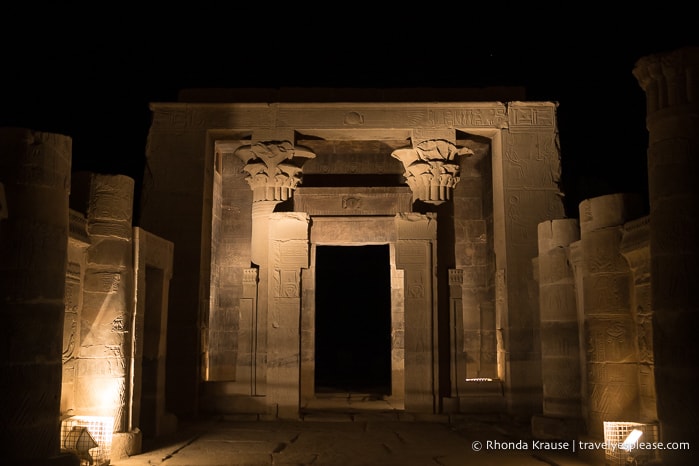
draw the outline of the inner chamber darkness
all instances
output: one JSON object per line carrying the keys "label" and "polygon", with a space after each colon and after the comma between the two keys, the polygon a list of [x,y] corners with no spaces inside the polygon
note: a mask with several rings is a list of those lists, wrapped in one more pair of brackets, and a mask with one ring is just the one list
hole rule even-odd
{"label": "inner chamber darkness", "polygon": [[391,379],[391,305],[389,245],[369,245],[365,246],[316,246],[315,363],[315,382],[316,392],[357,392],[390,395]]}

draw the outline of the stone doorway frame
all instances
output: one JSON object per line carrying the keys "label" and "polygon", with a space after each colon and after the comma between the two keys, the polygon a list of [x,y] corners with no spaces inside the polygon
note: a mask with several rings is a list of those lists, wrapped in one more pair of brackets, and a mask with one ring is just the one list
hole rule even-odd
{"label": "stone doorway frame", "polygon": [[393,406],[403,406],[405,393],[404,380],[404,350],[402,334],[404,326],[404,310],[402,305],[404,290],[402,271],[395,268],[395,243],[389,242],[377,242],[369,240],[356,242],[312,242],[310,249],[310,266],[302,277],[304,285],[304,294],[308,299],[302,300],[301,335],[301,376],[300,380],[301,400],[301,408],[316,399],[315,382],[315,374],[316,302],[315,298],[316,290],[315,274],[316,270],[316,247],[321,246],[341,246],[346,247],[376,245],[387,245],[389,249],[389,256],[391,299],[390,309],[391,317],[390,331],[391,335],[391,362],[390,385],[391,395],[385,398]]}
{"label": "stone doorway frame", "polygon": [[[309,267],[301,270],[301,286],[299,343],[300,351],[299,398],[300,408],[316,397],[314,384],[315,366],[315,248],[319,245],[353,245],[388,244],[391,275],[391,395],[388,400],[393,404],[402,404],[408,411],[436,413],[438,408],[438,355],[437,332],[437,282],[433,267],[436,262],[436,216],[413,213],[387,213],[381,216],[360,215],[352,216],[310,216],[308,232],[309,256]],[[406,344],[412,350],[406,353]],[[351,222],[353,226],[349,229],[346,224]],[[302,207],[309,207],[302,202]],[[396,205],[402,204],[397,200]]]}

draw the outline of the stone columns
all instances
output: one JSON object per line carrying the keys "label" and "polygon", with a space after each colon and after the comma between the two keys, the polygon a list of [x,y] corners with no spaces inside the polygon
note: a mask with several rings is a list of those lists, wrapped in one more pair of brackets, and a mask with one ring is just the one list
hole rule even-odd
{"label": "stone columns", "polygon": [[76,415],[114,416],[114,432],[124,432],[127,427],[128,397],[126,379],[128,372],[126,362],[131,358],[130,327],[133,309],[133,233],[132,220],[134,180],[123,175],[91,175],[90,180],[90,200],[87,213],[87,230],[91,241],[87,251],[82,319],[78,367],[80,378],[76,398]]}
{"label": "stone columns", "polygon": [[450,141],[442,139],[432,139],[420,140],[413,137],[413,149],[398,149],[390,155],[402,162],[406,170],[405,175],[406,181],[413,193],[413,201],[419,200],[437,205],[451,199],[452,192],[459,180],[459,163],[458,156],[474,153],[469,149],[458,147]]}
{"label": "stone columns", "polygon": [[2,387],[0,433],[3,459],[11,464],[57,464],[60,446],[60,412],[64,303],[69,225],[69,192],[70,188],[72,141],[69,137],[17,128],[0,128],[0,185],[5,194],[0,219],[0,299],[3,322],[0,340],[4,345],[0,377]]}
{"label": "stone columns", "polygon": [[583,279],[585,340],[582,344],[587,348],[587,388],[589,400],[588,433],[597,438],[603,438],[603,421],[637,421],[638,389],[635,326],[630,310],[631,273],[620,251],[623,224],[630,219],[638,218],[642,212],[641,201],[635,195],[615,194],[588,199],[580,203],[581,242],[583,249]]}
{"label": "stone columns", "polygon": [[[699,445],[699,411],[697,407],[695,391],[699,383],[699,372],[696,368],[699,358],[697,331],[699,327],[699,305],[696,294],[699,253],[697,242],[699,235],[699,86],[699,47],[687,47],[667,53],[643,57],[637,63],[633,72],[646,94],[647,108],[646,125],[649,133],[648,166],[650,213],[651,302],[653,311],[653,335],[655,359],[655,372],[661,439],[666,442],[688,441],[693,450]],[[661,451],[664,464],[686,464],[688,452],[679,450]]]}
{"label": "stone columns", "polygon": [[[274,409],[274,416],[285,417],[298,416],[300,381],[299,341],[294,343],[287,340],[294,331],[298,340],[300,312],[300,268],[308,268],[308,219],[306,223],[304,237],[306,252],[304,264],[295,264],[296,296],[279,295],[279,284],[275,280],[290,280],[289,270],[279,271],[289,258],[273,248],[281,247],[278,242],[284,240],[287,231],[296,232],[298,227],[290,226],[288,218],[285,224],[273,213],[278,204],[291,199],[293,192],[300,183],[303,163],[316,155],[311,152],[296,147],[287,139],[261,141],[238,148],[234,154],[245,163],[243,169],[248,175],[246,179],[253,192],[251,250],[251,262],[259,268],[257,288],[259,292],[256,300],[251,300],[247,294],[241,301],[241,307],[254,323],[252,339],[254,343],[254,354],[250,354],[252,395],[268,395],[267,405]],[[289,358],[295,359],[295,369],[290,368]],[[250,282],[247,286],[248,295],[252,290]],[[275,250],[276,255],[270,258],[269,252]],[[283,330],[273,330],[282,325]],[[286,281],[283,286],[288,286],[290,282]],[[251,304],[257,307],[249,310]],[[279,300],[283,297],[293,299]],[[288,319],[294,320],[293,326]]]}
{"label": "stone columns", "polygon": [[427,413],[435,413],[437,408],[438,361],[436,281],[436,241],[437,227],[435,214],[398,214],[395,219],[397,235],[396,248],[396,268],[404,270],[405,295],[404,308],[405,322],[404,337],[405,359],[405,411]]}
{"label": "stone columns", "polygon": [[628,222],[624,225],[621,247],[621,253],[625,258],[632,273],[633,283],[631,298],[631,312],[636,326],[638,358],[639,414],[639,421],[646,423],[657,423],[654,358],[653,335],[653,312],[651,304],[651,287],[649,234],[650,218],[646,216],[639,219]]}
{"label": "stone columns", "polygon": [[542,222],[538,224],[538,250],[539,298],[540,308],[543,397],[543,416],[533,418],[533,429],[536,436],[562,439],[572,439],[581,428],[581,399],[579,326],[577,312],[575,283],[570,258],[569,244],[579,239],[580,233],[577,219],[561,219]]}
{"label": "stone columns", "polygon": [[315,157],[314,153],[295,147],[290,141],[270,142],[260,142],[239,148],[235,153],[246,164],[243,169],[249,174],[247,180],[253,192],[253,202],[262,201],[284,201],[291,198],[293,192],[300,183],[303,163],[307,159]]}

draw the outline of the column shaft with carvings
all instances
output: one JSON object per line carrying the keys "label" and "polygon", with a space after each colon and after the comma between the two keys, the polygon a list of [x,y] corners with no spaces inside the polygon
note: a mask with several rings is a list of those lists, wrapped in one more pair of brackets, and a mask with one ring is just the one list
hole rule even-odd
{"label": "column shaft with carvings", "polygon": [[579,239],[580,233],[577,219],[560,219],[540,223],[538,229],[539,246],[538,269],[540,317],[541,327],[543,399],[543,416],[535,416],[531,423],[536,436],[552,438],[573,438],[581,430],[581,400],[579,323],[577,314],[575,282],[569,258],[570,254],[569,245]]}
{"label": "column shaft with carvings", "polygon": [[17,128],[3,128],[0,132],[0,183],[5,195],[0,217],[0,297],[3,322],[0,339],[5,346],[0,371],[2,394],[0,433],[4,458],[10,465],[28,462],[48,464],[59,456],[60,438],[60,413],[64,303],[67,258],[70,178],[72,142],[68,137]]}
{"label": "column shaft with carvings", "polygon": [[603,437],[605,421],[638,421],[638,391],[636,337],[636,329],[631,312],[631,273],[620,251],[623,223],[638,217],[642,211],[642,202],[636,195],[616,194],[589,199],[580,203],[581,242],[583,249],[583,283],[585,323],[585,345],[587,353],[588,433],[598,439]]}
{"label": "column shaft with carvings", "polygon": [[80,345],[78,361],[82,397],[76,399],[76,414],[114,417],[114,432],[124,432],[127,428],[130,391],[127,383],[128,369],[126,362],[131,356],[131,328],[133,305],[133,230],[132,223],[134,180],[123,175],[92,175],[89,180],[90,195],[87,216],[87,229],[90,241],[87,251]]}
{"label": "column shaft with carvings", "polygon": [[[653,335],[655,359],[655,375],[661,436],[663,441],[689,441],[693,450],[699,442],[698,410],[696,402],[686,402],[696,398],[694,391],[699,382],[699,373],[696,369],[699,358],[699,346],[696,331],[699,326],[699,305],[696,296],[697,274],[699,270],[699,250],[696,245],[699,234],[699,128],[699,47],[687,47],[667,53],[643,57],[637,63],[633,72],[646,95],[647,108],[646,123],[649,137],[648,166],[650,217],[651,294],[653,314]],[[668,450],[661,452],[663,464],[686,464],[687,451]]]}
{"label": "column shaft with carvings", "polygon": [[[281,135],[283,137],[263,140],[258,132],[257,142],[238,148],[234,154],[245,163],[243,169],[247,174],[246,179],[253,193],[251,248],[251,262],[259,268],[258,281],[259,296],[253,303],[256,307],[249,310],[250,320],[254,325],[250,338],[254,343],[254,354],[250,354],[252,395],[262,395],[266,394],[265,379],[267,374],[268,344],[268,321],[270,301],[268,291],[272,285],[269,279],[271,272],[268,255],[270,244],[270,218],[278,204],[291,198],[295,189],[301,183],[302,166],[307,160],[316,156],[311,152],[294,146],[285,136],[294,139],[292,134]],[[248,300],[240,302],[243,309],[252,303]]]}
{"label": "column shaft with carvings", "polygon": [[621,252],[628,263],[633,277],[633,285],[631,297],[631,310],[636,327],[638,356],[639,420],[645,423],[656,423],[657,419],[654,358],[653,335],[653,312],[651,304],[651,287],[649,234],[650,220],[647,216],[640,219],[628,222],[624,226],[621,247]]}

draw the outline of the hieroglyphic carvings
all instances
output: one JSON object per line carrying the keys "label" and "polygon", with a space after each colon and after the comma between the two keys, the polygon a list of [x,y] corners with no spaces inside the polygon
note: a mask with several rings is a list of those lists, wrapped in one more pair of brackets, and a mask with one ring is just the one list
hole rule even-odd
{"label": "hieroglyphic carvings", "polygon": [[399,213],[394,218],[396,222],[396,227],[399,239],[436,239],[437,221],[436,213],[418,214],[420,213]]}
{"label": "hieroglyphic carvings", "polygon": [[589,313],[593,312],[597,314],[623,312],[627,310],[630,302],[630,291],[629,287],[630,277],[624,273],[617,273],[613,274],[605,274],[585,276],[583,279],[583,296],[586,308]]}
{"label": "hieroglyphic carvings", "polygon": [[492,127],[503,128],[507,126],[508,117],[504,107],[496,108],[478,108],[456,109],[429,109],[425,116],[425,120],[419,121],[426,126],[439,127]]}
{"label": "hieroglyphic carvings", "polygon": [[300,284],[300,270],[281,270],[277,269],[273,271],[274,289],[274,297],[292,298],[296,298],[300,297],[300,292],[299,288]]}
{"label": "hieroglyphic carvings", "polygon": [[425,297],[425,287],[426,283],[425,278],[421,270],[408,270],[406,274],[406,299],[420,299]]}
{"label": "hieroglyphic carvings", "polygon": [[556,120],[555,115],[555,107],[552,105],[521,105],[511,104],[509,108],[509,127],[511,131],[520,127],[531,128],[553,128]]}
{"label": "hieroglyphic carvings", "polygon": [[115,176],[101,175],[92,177],[90,185],[90,197],[88,209],[88,226],[94,229],[93,223],[100,223],[119,221],[131,224],[133,208],[133,198],[134,180],[125,176]]}
{"label": "hieroglyphic carvings", "polygon": [[341,199],[342,208],[348,210],[358,210],[362,208],[362,200],[360,197],[350,196],[346,196]]}
{"label": "hieroglyphic carvings", "polygon": [[390,215],[410,211],[412,204],[412,195],[408,187],[376,187],[358,188],[354,187],[340,188],[306,188],[300,187],[295,193],[295,208],[299,211],[305,212],[311,215],[373,216],[378,215]]}
{"label": "hieroglyphic carvings", "polygon": [[121,273],[117,271],[104,271],[88,270],[85,275],[85,287],[86,291],[93,291],[105,293],[113,293],[118,291],[121,283]]}
{"label": "hieroglyphic carvings", "polygon": [[[78,327],[80,316],[79,317],[81,287],[80,282],[69,278],[66,280],[65,295],[65,309],[63,331],[63,346],[62,357],[64,363],[73,358],[76,354],[77,340],[79,333]],[[79,264],[72,263],[74,269],[77,265],[79,277]]]}
{"label": "hieroglyphic carvings", "polygon": [[343,121],[344,125],[353,126],[362,125],[364,122],[364,116],[362,113],[355,111],[350,111],[345,114]]}
{"label": "hieroglyphic carvings", "polygon": [[619,317],[614,319],[589,319],[585,322],[587,338],[587,361],[594,363],[611,363],[630,362],[635,361],[635,342],[633,336],[631,319]]}
{"label": "hieroglyphic carvings", "polygon": [[[633,416],[633,408],[637,391],[637,366],[633,364],[609,364],[596,363],[588,365],[588,380],[590,380],[589,401],[590,416],[592,420],[609,419],[620,419]],[[594,430],[601,430],[602,422],[590,422],[591,433],[598,433]]]}
{"label": "hieroglyphic carvings", "polygon": [[506,146],[504,152],[504,173],[508,186],[515,186],[533,189],[556,189],[556,185],[560,180],[560,160],[559,153],[556,143],[556,135],[552,133],[527,133],[510,134],[506,139]]}
{"label": "hieroglyphic carvings", "polygon": [[289,241],[275,241],[272,250],[273,254],[272,258],[277,267],[284,269],[301,268],[308,268],[309,258],[308,245],[306,241],[300,240],[291,240]]}

